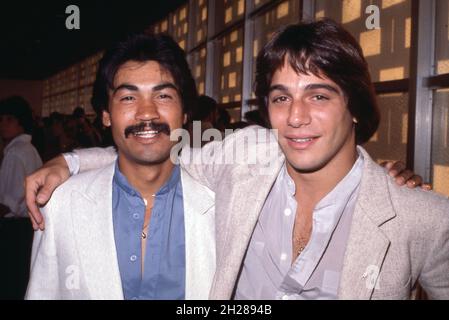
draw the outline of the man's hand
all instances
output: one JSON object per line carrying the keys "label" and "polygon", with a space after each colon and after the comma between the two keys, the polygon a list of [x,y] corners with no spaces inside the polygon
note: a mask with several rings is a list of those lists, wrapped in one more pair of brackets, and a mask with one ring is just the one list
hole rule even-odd
{"label": "man's hand", "polygon": [[43,218],[38,207],[46,204],[50,198],[54,190],[70,177],[68,166],[63,156],[61,155],[44,164],[44,166],[26,178],[25,185],[25,194],[26,202],[34,230],[40,229],[43,230],[45,226]]}
{"label": "man's hand", "polygon": [[391,161],[387,161],[380,164],[388,170],[389,175],[395,179],[395,181],[398,185],[402,185],[406,184],[410,188],[414,188],[418,186],[425,190],[431,190],[432,188],[430,184],[423,183],[422,177],[414,174],[411,170],[406,169],[405,163],[401,161],[397,161],[395,162]]}

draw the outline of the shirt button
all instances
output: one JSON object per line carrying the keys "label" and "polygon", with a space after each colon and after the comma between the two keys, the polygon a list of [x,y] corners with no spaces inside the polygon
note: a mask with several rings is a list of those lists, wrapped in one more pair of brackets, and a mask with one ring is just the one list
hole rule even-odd
{"label": "shirt button", "polygon": [[281,260],[284,261],[287,259],[287,254],[286,253],[282,253],[280,257]]}
{"label": "shirt button", "polygon": [[133,216],[133,218],[137,220],[138,218],[139,220],[140,215],[136,213],[134,213]]}
{"label": "shirt button", "polygon": [[130,261],[135,262],[137,260],[137,256],[136,255],[132,255],[130,258]]}
{"label": "shirt button", "polygon": [[289,296],[287,295],[283,295],[282,298],[282,300],[289,300]]}
{"label": "shirt button", "polygon": [[284,215],[288,217],[289,216],[292,214],[292,210],[290,208],[286,208],[284,211]]}

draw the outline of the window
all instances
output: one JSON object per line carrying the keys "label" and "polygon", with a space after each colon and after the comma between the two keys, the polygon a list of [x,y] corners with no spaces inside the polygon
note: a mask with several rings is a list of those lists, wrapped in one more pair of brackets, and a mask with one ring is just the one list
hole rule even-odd
{"label": "window", "polygon": [[104,53],[100,52],[69,68],[64,70],[44,81],[43,98],[42,116],[47,116],[56,111],[65,114],[71,114],[76,107],[80,106],[84,108],[86,114],[90,115],[95,114],[90,102],[92,94],[92,88],[96,75],[99,61]]}
{"label": "window", "polygon": [[378,130],[368,143],[367,142],[364,146],[374,160],[380,163],[387,160],[406,160],[407,145],[408,115],[408,93],[391,93],[377,95],[379,107],[381,111],[381,121]]}
{"label": "window", "polygon": [[[339,1],[317,0],[315,16],[331,18],[343,24],[346,29],[351,32],[354,37],[358,39],[370,68],[371,76],[374,82],[395,80],[409,78],[409,65],[411,30],[411,0],[377,0],[373,1],[361,0],[345,0]],[[380,10],[380,29],[367,30],[365,22],[369,15],[365,11],[367,7],[372,4],[377,5]]]}
{"label": "window", "polygon": [[[269,0],[251,0],[252,7],[253,9],[257,9],[266,4],[272,2]],[[297,0],[296,2],[298,2]]]}
{"label": "window", "polygon": [[188,5],[184,5],[176,10],[175,12],[171,14],[171,28],[170,33],[173,38],[178,44],[182,49],[187,50],[187,44],[189,28],[188,19]]}
{"label": "window", "polygon": [[196,83],[197,89],[199,95],[205,95],[205,87],[206,65],[206,47],[202,47],[192,52],[188,55],[188,60],[193,77]]}
{"label": "window", "polygon": [[[427,1],[397,0],[326,0],[303,1],[292,0],[187,0],[170,14],[147,29],[156,33],[163,32],[170,33],[186,51],[190,67],[200,94],[209,94],[230,113],[233,122],[241,120],[241,113],[256,107],[251,95],[257,53],[277,29],[285,25],[298,22],[302,16],[328,17],[342,23],[360,43],[366,57],[378,94],[378,100],[381,112],[381,123],[375,135],[365,146],[375,160],[380,161],[394,159],[413,160],[415,171],[433,184],[436,191],[449,195],[449,0]],[[53,111],[69,113],[73,105],[81,105],[88,111],[98,59],[92,57],[45,80],[43,90],[43,116]],[[380,10],[380,29],[368,30],[366,21],[373,13],[365,11],[369,5],[376,5]],[[410,34],[415,20],[418,14],[422,22],[417,27],[421,32]],[[423,48],[429,56],[410,54],[416,48]],[[423,85],[419,84],[417,91],[414,84],[424,78]],[[418,6],[419,10],[412,10],[412,6]]]}
{"label": "window", "polygon": [[[407,160],[409,112],[409,95],[400,88],[397,80],[407,79],[409,75],[411,30],[411,0],[348,0],[336,1],[316,0],[315,17],[328,17],[340,22],[359,42],[369,66],[370,72],[373,82],[380,84],[393,81],[392,87],[385,93],[380,92],[377,97],[381,115],[381,121],[377,132],[368,143],[364,146],[373,158],[380,163],[386,160]],[[376,5],[380,10],[380,29],[368,29],[365,22],[372,12],[366,13],[366,8],[370,5]]]}
{"label": "window", "polygon": [[215,0],[215,34],[216,34],[222,31],[226,28],[232,25],[238,21],[244,18],[245,10],[245,0]]}
{"label": "window", "polygon": [[226,103],[238,101],[241,101],[242,85],[243,46],[243,29],[239,28],[231,31],[220,39],[218,42],[218,53],[216,57],[218,58],[218,72],[219,86],[217,103]]}
{"label": "window", "polygon": [[436,45],[435,52],[436,50],[436,55],[435,74],[442,74],[449,73],[449,31],[448,27],[449,19],[449,1],[444,0],[442,1],[437,1],[436,4]]}
{"label": "window", "polygon": [[148,32],[151,33],[157,34],[160,33],[168,33],[168,27],[169,23],[168,22],[168,18],[167,18],[158,22],[149,28],[148,27]]}
{"label": "window", "polygon": [[[290,0],[288,1],[283,1],[273,8],[258,15],[254,20],[254,26],[252,46],[253,69],[252,76],[252,83],[254,83],[255,78],[256,62],[257,54],[279,28],[286,25],[299,22],[300,18],[300,13],[299,2],[294,0]],[[255,98],[254,93],[252,93],[252,97]]]}
{"label": "window", "polygon": [[435,191],[448,195],[449,195],[449,88],[437,90],[434,91],[433,123],[432,154],[432,171],[433,187]]}
{"label": "window", "polygon": [[193,20],[192,33],[192,49],[199,45],[206,41],[207,37],[208,10],[207,0],[192,0],[191,13],[193,17],[192,22]]}

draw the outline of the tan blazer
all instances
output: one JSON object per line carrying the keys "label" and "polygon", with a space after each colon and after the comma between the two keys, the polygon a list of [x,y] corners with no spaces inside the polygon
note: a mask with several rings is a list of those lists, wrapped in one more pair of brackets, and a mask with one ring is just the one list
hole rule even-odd
{"label": "tan blazer", "polygon": [[[339,299],[408,299],[414,286],[418,280],[431,298],[442,299],[449,299],[449,200],[432,192],[398,186],[387,174],[384,169],[377,165],[361,147],[365,160],[362,180],[345,255],[344,263],[338,295]],[[269,165],[253,164],[246,165],[220,164],[199,165],[192,162],[192,154],[181,157],[185,169],[194,178],[210,188],[216,193],[216,224],[217,270],[213,282],[210,299],[231,299],[245,253],[262,207],[285,159],[275,140],[270,143],[264,142],[266,148],[273,156]],[[235,134],[228,136],[225,143],[209,143],[203,149],[203,154],[228,154],[234,150],[243,146],[248,132],[262,128],[253,126],[239,131]],[[260,150],[256,148],[258,143],[249,144],[248,154],[260,154]],[[259,170],[264,167],[264,174]]]}
{"label": "tan blazer", "polygon": [[[73,177],[55,191],[50,201],[43,210],[46,226],[45,232],[37,231],[33,243],[30,279],[26,295],[26,299],[124,299],[117,259],[112,220],[112,181],[114,170],[114,164],[110,164],[104,168],[90,171]],[[215,269],[214,193],[195,181],[181,169],[183,189],[186,251],[186,299],[207,299]]]}

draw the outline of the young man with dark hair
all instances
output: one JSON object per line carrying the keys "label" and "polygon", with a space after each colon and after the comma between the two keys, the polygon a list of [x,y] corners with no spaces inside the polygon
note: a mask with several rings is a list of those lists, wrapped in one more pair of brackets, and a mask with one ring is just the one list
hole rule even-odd
{"label": "young man with dark hair", "polygon": [[136,35],[118,44],[107,52],[101,61],[96,81],[96,106],[100,107],[104,126],[111,127],[119,158],[104,168],[78,175],[59,188],[43,210],[47,223],[45,232],[37,231],[34,240],[30,280],[27,292],[27,299],[206,299],[209,292],[215,265],[213,193],[196,182],[170,160],[170,151],[176,142],[169,140],[171,131],[182,128],[189,116],[196,99],[195,85],[182,49],[170,37],[161,35]]}
{"label": "young man with dark hair", "polygon": [[21,97],[16,96],[0,101],[0,136],[5,146],[3,152],[4,153],[0,168],[0,217],[27,217],[27,210],[25,202],[25,195],[24,184],[26,176],[29,175],[42,166],[42,161],[36,149],[31,143],[32,138],[33,120],[31,108],[27,102]]}
{"label": "young man with dark hair", "polygon": [[[269,132],[253,125],[227,137],[223,143],[211,142],[204,147],[202,153],[217,159],[248,144],[247,155],[260,154],[258,147],[272,156],[269,163],[201,163],[189,162],[188,154],[181,153],[181,165],[199,182],[215,191],[216,268],[209,299],[325,299],[348,298],[368,299],[407,298],[418,279],[433,299],[449,297],[448,282],[448,200],[422,190],[399,187],[369,156],[357,143],[367,141],[377,128],[379,118],[366,63],[359,46],[347,32],[334,22],[323,21],[290,26],[280,31],[264,48],[258,58],[256,93],[274,129],[278,131],[278,140],[247,143],[248,134],[258,131],[257,138]],[[50,176],[60,181],[68,175],[64,160],[60,159],[29,179],[30,208],[34,203],[37,187],[45,184],[47,192],[55,186],[45,180]],[[94,154],[86,150],[78,153],[81,169],[88,169],[89,159],[99,165],[114,158],[113,154],[97,150]]]}
{"label": "young man with dark hair", "polygon": [[[264,194],[268,192],[257,218],[241,270],[234,269],[233,274],[237,282],[236,299],[334,299],[338,298],[375,299],[409,299],[412,290],[419,281],[431,298],[449,299],[449,202],[447,198],[431,193],[399,187],[388,179],[385,171],[375,163],[360,145],[368,141],[376,131],[379,123],[379,112],[367,65],[360,47],[354,38],[338,24],[327,19],[319,22],[289,26],[277,33],[257,56],[256,92],[262,112],[267,115],[272,128],[278,130],[278,142],[286,159],[267,183],[258,182]],[[241,255],[227,252],[228,260]],[[248,237],[235,235],[244,244]],[[236,232],[244,234],[245,226],[241,226]]]}

